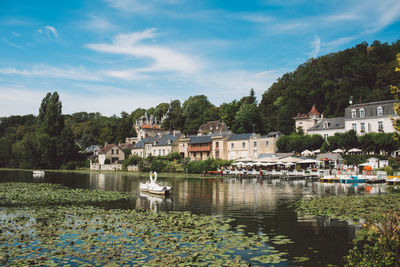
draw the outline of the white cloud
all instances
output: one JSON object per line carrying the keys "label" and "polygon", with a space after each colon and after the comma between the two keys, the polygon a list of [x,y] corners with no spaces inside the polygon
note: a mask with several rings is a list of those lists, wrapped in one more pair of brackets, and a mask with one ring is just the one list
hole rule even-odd
{"label": "white cloud", "polygon": [[49,38],[51,38],[51,35],[54,39],[58,39],[58,33],[56,29],[52,26],[47,25],[46,27],[45,25],[46,32]]}
{"label": "white cloud", "polygon": [[27,90],[26,88],[13,88],[1,86],[0,89],[0,117],[14,115],[21,115],[32,114],[37,115],[41,101],[41,99],[45,96],[45,92],[39,92],[31,90]]}
{"label": "white cloud", "polygon": [[90,15],[88,21],[84,23],[84,27],[85,27],[92,30],[99,31],[107,31],[116,29],[116,26],[111,23],[110,21],[105,18],[93,15]]}
{"label": "white cloud", "polygon": [[310,54],[311,57],[316,58],[318,55],[320,51],[321,41],[319,36],[315,36],[315,38],[313,42],[312,41],[312,46],[313,50]]}
{"label": "white cloud", "polygon": [[46,65],[34,65],[32,68],[28,69],[4,68],[0,68],[0,74],[7,75],[16,75],[30,77],[37,76],[51,78],[63,78],[75,80],[97,81],[101,79],[101,75],[88,71],[87,69],[81,66],[77,68],[67,66],[63,68],[54,67]]}
{"label": "white cloud", "polygon": [[192,57],[179,52],[164,46],[147,44],[141,44],[142,41],[156,37],[156,29],[148,29],[142,32],[135,32],[127,34],[120,34],[114,37],[111,44],[88,44],[87,47],[98,52],[132,56],[138,58],[152,59],[153,63],[149,66],[139,68],[139,71],[153,72],[156,71],[169,71],[187,73],[192,73],[198,71],[201,67],[201,63]]}

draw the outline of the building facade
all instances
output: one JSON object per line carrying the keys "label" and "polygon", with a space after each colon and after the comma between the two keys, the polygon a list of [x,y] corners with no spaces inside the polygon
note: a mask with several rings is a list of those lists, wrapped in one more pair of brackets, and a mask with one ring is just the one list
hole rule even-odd
{"label": "building facade", "polygon": [[[321,135],[325,138],[332,136],[336,133],[342,133],[353,130],[359,135],[375,132],[380,132],[391,133],[395,131],[392,122],[391,118],[398,118],[398,116],[394,110],[394,104],[398,102],[397,100],[385,100],[387,101],[382,101],[358,104],[354,104],[354,106],[350,100],[350,105],[345,110],[345,117],[327,118],[323,118],[305,131],[306,134],[317,134]],[[293,118],[296,120],[296,127],[301,124],[298,123],[305,121],[300,115]],[[309,125],[304,123],[301,125]]]}
{"label": "building facade", "polygon": [[108,159],[110,160],[110,163],[118,163],[126,158],[123,150],[118,146],[114,144],[106,144],[104,148],[101,149],[98,155],[98,160],[100,165],[104,165],[107,158]]}
{"label": "building facade", "polygon": [[292,118],[296,121],[295,122],[296,131],[299,131],[301,128],[306,134],[308,130],[309,129],[318,123],[323,119],[323,116],[316,108],[314,104],[310,111],[306,114],[299,113],[294,117]]}

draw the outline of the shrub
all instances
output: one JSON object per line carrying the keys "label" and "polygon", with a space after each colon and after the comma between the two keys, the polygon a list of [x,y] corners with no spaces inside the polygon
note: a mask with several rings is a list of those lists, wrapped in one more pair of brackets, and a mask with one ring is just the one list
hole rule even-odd
{"label": "shrub", "polygon": [[136,155],[133,155],[131,156],[127,159],[123,161],[122,162],[122,166],[123,170],[127,170],[127,167],[133,165],[138,165],[139,163],[139,171],[140,169],[140,163],[141,163],[143,159],[140,157]]}
{"label": "shrub", "polygon": [[152,160],[151,164],[150,165],[150,170],[152,171],[161,172],[165,170],[163,169],[167,166],[167,162],[162,160]]}
{"label": "shrub", "polygon": [[66,170],[75,170],[76,168],[76,163],[72,161],[71,161],[67,163],[66,164],[61,166],[61,169]]}
{"label": "shrub", "polygon": [[110,164],[111,162],[112,161],[108,158],[106,158],[104,162],[104,164]]}

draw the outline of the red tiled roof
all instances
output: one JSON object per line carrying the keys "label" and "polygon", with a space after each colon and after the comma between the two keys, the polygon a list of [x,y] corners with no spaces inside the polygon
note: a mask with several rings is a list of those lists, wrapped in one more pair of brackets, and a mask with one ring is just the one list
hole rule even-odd
{"label": "red tiled roof", "polygon": [[299,113],[294,117],[292,118],[294,119],[307,119],[310,117],[306,114]]}
{"label": "red tiled roof", "polygon": [[160,129],[160,127],[158,125],[144,124],[140,126],[142,129]]}
{"label": "red tiled roof", "polygon": [[117,145],[113,144],[107,144],[105,147],[100,150],[99,154],[104,154],[108,152],[109,150],[115,146]]}
{"label": "red tiled roof", "polygon": [[320,111],[319,113],[315,106],[314,104],[313,107],[311,109],[307,114],[308,115],[321,115]]}

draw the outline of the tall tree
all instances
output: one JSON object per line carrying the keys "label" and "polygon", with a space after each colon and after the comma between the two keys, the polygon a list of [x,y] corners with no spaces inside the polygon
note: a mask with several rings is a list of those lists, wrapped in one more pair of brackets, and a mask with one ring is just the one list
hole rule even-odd
{"label": "tall tree", "polygon": [[38,129],[39,133],[47,134],[50,136],[58,136],[61,132],[64,126],[64,118],[62,114],[62,105],[57,92],[52,93],[54,94],[48,93],[42,101],[39,111],[38,122]]}

